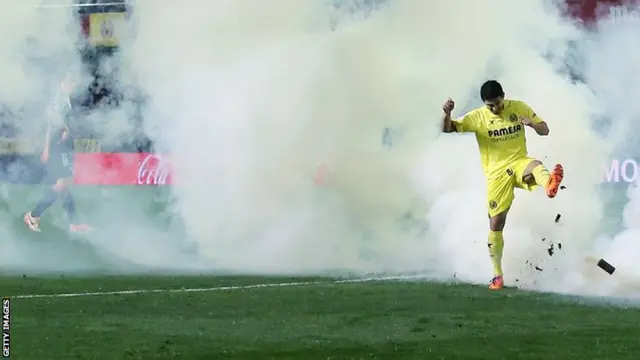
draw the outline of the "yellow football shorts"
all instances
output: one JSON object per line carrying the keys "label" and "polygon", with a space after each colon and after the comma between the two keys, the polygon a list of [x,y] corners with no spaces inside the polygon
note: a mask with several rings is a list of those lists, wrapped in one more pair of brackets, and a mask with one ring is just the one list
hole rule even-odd
{"label": "yellow football shorts", "polygon": [[487,179],[488,212],[490,217],[495,216],[509,209],[511,206],[515,196],[514,191],[515,187],[531,191],[538,185],[530,186],[523,181],[524,172],[528,165],[536,159],[530,158],[523,158],[514,161],[502,171],[497,171],[494,175]]}

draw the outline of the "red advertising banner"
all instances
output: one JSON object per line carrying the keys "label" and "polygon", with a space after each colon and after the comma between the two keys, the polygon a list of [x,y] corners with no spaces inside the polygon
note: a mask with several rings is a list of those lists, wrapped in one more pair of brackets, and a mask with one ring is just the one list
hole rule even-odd
{"label": "red advertising banner", "polygon": [[615,6],[620,6],[628,4],[638,4],[640,1],[636,0],[565,0],[570,15],[583,21],[588,24],[599,18],[607,17],[608,9]]}
{"label": "red advertising banner", "polygon": [[159,186],[172,184],[172,169],[170,160],[167,155],[148,153],[76,153],[74,160],[74,183],[80,185],[144,185]]}

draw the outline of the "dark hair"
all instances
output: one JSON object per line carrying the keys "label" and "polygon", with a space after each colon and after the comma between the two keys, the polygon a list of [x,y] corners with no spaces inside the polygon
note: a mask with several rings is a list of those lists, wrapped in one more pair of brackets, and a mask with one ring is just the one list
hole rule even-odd
{"label": "dark hair", "polygon": [[481,86],[480,93],[482,101],[491,100],[495,99],[499,97],[504,97],[504,92],[502,87],[500,83],[495,80],[488,80]]}

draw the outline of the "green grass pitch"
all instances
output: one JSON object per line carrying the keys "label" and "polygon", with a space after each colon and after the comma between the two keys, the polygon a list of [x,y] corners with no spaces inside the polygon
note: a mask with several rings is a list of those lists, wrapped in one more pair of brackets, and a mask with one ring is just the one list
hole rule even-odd
{"label": "green grass pitch", "polygon": [[[586,305],[579,299],[508,289],[494,293],[484,287],[456,284],[439,284],[416,280],[339,283],[327,278],[285,278],[197,276],[181,277],[152,276],[68,277],[37,278],[16,276],[0,278],[2,295],[12,295],[11,358],[16,360],[77,359],[174,359],[197,360],[224,359],[298,359],[302,360],[375,359],[491,359],[495,360],[532,359],[636,359],[640,335],[640,311],[619,306],[605,305]],[[60,296],[55,294],[100,292],[89,296]],[[260,284],[292,283],[298,285],[251,287]],[[132,291],[125,294],[104,294],[113,291]],[[214,289],[205,291],[184,291],[203,288]],[[27,297],[34,294],[47,295],[42,297]]]}
{"label": "green grass pitch", "polygon": [[[0,202],[0,215],[15,220],[5,231],[29,262],[41,267],[24,269],[26,273],[42,271],[69,275],[45,277],[21,276],[22,270],[4,260],[0,267],[0,296],[12,296],[11,359],[20,360],[74,359],[125,360],[183,359],[188,360],[234,359],[239,360],[288,359],[314,360],[379,359],[463,360],[500,359],[560,360],[638,359],[640,312],[636,308],[511,289],[493,293],[485,287],[457,284],[439,284],[422,281],[392,281],[337,283],[331,278],[278,278],[227,276],[99,276],[121,265],[106,260],[90,246],[81,246],[61,230],[65,216],[56,204],[43,224],[43,234],[26,231],[19,217],[41,197],[41,187],[11,185],[0,189],[7,192],[5,201]],[[168,199],[167,189],[108,188],[100,189],[81,187],[76,190],[79,210],[93,226],[106,229],[116,220],[120,227],[139,226],[141,221],[176,239],[182,238],[181,229],[162,214]],[[58,294],[100,292],[91,296],[63,297]],[[290,286],[253,286],[253,284],[304,283]],[[123,209],[122,204],[132,199],[142,205]],[[183,291],[202,288],[217,289],[208,291]],[[132,291],[126,294],[105,294],[113,292]],[[51,295],[42,297],[27,297],[34,294]],[[121,271],[143,271],[137,268]],[[92,274],[80,277],[71,274]]]}

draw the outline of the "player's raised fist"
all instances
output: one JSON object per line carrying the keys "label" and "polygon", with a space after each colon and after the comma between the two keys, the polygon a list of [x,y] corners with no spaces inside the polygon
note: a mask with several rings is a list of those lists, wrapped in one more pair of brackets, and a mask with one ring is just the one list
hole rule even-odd
{"label": "player's raised fist", "polygon": [[445,113],[446,114],[450,115],[453,110],[455,106],[455,104],[454,102],[450,97],[445,103],[443,106],[443,110]]}

